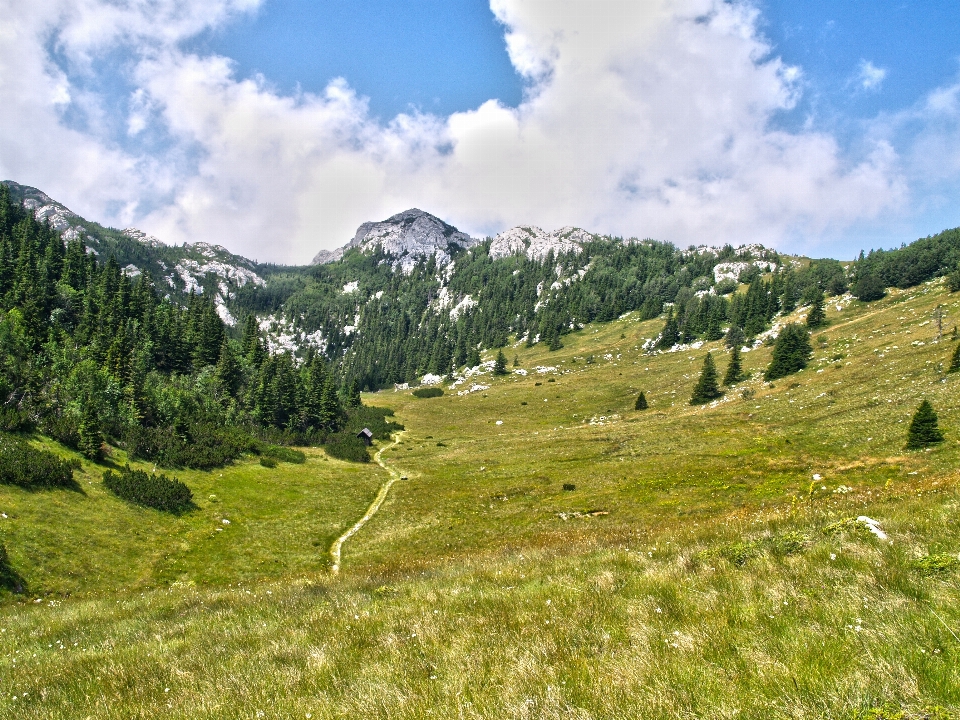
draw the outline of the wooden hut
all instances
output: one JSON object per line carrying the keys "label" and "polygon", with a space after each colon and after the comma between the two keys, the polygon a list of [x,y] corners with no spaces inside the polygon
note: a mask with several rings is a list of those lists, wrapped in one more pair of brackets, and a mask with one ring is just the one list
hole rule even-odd
{"label": "wooden hut", "polygon": [[356,435],[365,445],[369,446],[372,444],[373,434],[368,428],[364,428]]}

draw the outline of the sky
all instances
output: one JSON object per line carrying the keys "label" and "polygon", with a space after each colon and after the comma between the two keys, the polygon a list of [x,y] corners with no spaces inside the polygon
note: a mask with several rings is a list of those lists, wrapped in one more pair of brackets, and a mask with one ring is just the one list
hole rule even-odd
{"label": "sky", "polygon": [[117,227],[136,226],[170,243],[208,241],[261,261],[299,263],[350,240],[359,224],[417,206],[479,238],[527,223],[551,230],[569,225],[623,237],[656,238],[682,246],[760,243],[788,252],[850,259],[862,249],[894,247],[960,223],[960,3],[940,1],[902,2],[791,0],[407,0],[0,0],[0,177],[38,187],[88,219]]}

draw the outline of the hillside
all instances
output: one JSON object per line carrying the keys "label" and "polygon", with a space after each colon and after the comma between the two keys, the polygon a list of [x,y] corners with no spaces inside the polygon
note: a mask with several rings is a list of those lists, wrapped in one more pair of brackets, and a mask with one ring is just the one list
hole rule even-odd
{"label": "hillside", "polygon": [[[177,518],[127,504],[103,492],[99,467],[84,461],[77,489],[28,492],[0,485],[3,541],[30,594],[1,609],[0,712],[21,717],[569,717],[954,718],[960,708],[958,527],[959,375],[945,372],[955,348],[960,299],[938,278],[865,304],[846,294],[830,299],[808,369],[768,384],[760,378],[772,352],[762,341],[742,355],[747,378],[716,403],[693,407],[687,403],[708,349],[723,372],[730,356],[722,341],[684,343],[655,353],[643,348],[663,329],[663,317],[643,320],[639,311],[564,334],[561,349],[511,341],[505,378],[490,374],[491,352],[468,378],[442,383],[445,395],[421,400],[405,389],[363,394],[365,403],[392,408],[407,430],[383,458],[402,475],[380,510],[344,547],[340,575],[329,575],[329,542],[353,524],[388,476],[381,467],[338,462],[310,449],[306,463],[266,468],[249,459],[213,472],[177,471],[194,490],[197,509]],[[947,441],[927,452],[904,452],[907,423],[924,397],[934,405]],[[933,313],[945,310],[945,334],[939,340]],[[641,390],[651,408],[633,410]],[[803,307],[774,322],[804,318]]]}

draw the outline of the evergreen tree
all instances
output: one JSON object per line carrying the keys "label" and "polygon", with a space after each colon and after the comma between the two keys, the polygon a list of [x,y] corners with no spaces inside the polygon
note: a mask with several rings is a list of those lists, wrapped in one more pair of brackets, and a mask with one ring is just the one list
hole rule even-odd
{"label": "evergreen tree", "polygon": [[89,399],[84,404],[78,430],[79,441],[78,448],[85,457],[95,461],[100,459],[102,452],[103,436],[99,424],[95,404]]}
{"label": "evergreen tree", "polygon": [[806,323],[809,328],[817,328],[826,324],[826,317],[824,303],[824,297],[823,292],[818,289],[813,297],[810,310],[807,316]]}
{"label": "evergreen tree", "polygon": [[944,437],[938,426],[938,420],[937,415],[928,401],[924,399],[913,416],[908,431],[907,449],[922,449],[944,441]]}
{"label": "evergreen tree", "polygon": [[806,366],[813,352],[810,342],[808,331],[799,324],[793,323],[783,328],[775,343],[771,362],[765,374],[765,379],[769,381],[797,372]]}
{"label": "evergreen tree", "polygon": [[502,376],[507,374],[507,359],[502,350],[500,349],[496,358],[493,370],[494,375]]}
{"label": "evergreen tree", "polygon": [[481,356],[478,348],[474,346],[469,351],[466,363],[467,367],[473,368],[479,366],[481,362]]}
{"label": "evergreen tree", "polygon": [[949,373],[952,373],[960,371],[960,344],[958,344],[952,356],[950,364],[948,370]]}
{"label": "evergreen tree", "polygon": [[872,273],[865,273],[860,276],[852,289],[852,294],[865,303],[881,299],[885,296],[886,290],[881,279]]}
{"label": "evergreen tree", "polygon": [[729,348],[739,348],[743,346],[745,339],[742,329],[738,325],[734,324],[728,330],[724,338],[725,345]]}
{"label": "evergreen tree", "polygon": [[730,361],[723,380],[723,386],[730,386],[735,384],[741,380],[743,375],[742,371],[741,356],[741,351],[739,346],[734,346],[731,351]]}
{"label": "evergreen tree", "polygon": [[644,410],[648,408],[648,403],[645,396],[645,392],[641,391],[635,402],[635,410]]}
{"label": "evergreen tree", "polygon": [[674,315],[672,306],[668,311],[668,315],[658,341],[656,347],[660,349],[668,349],[679,342],[680,338],[680,332],[677,320]]}
{"label": "evergreen tree", "polygon": [[719,388],[717,382],[717,374],[714,362],[712,358],[712,354],[708,352],[704,361],[703,368],[690,400],[690,405],[696,405],[708,403],[724,395]]}
{"label": "evergreen tree", "polygon": [[217,381],[226,393],[231,396],[236,396],[242,381],[241,367],[235,356],[228,340],[224,338],[221,344],[218,362],[217,362],[215,374]]}

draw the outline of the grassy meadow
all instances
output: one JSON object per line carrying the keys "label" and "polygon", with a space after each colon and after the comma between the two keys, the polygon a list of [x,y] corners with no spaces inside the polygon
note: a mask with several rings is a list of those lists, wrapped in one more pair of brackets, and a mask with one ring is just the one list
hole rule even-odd
{"label": "grassy meadow", "polygon": [[[389,474],[377,465],[340,463],[310,448],[306,464],[264,468],[252,459],[213,472],[169,471],[192,487],[197,508],[178,517],[132,506],[107,494],[99,480],[103,468],[85,464],[76,489],[32,493],[0,484],[0,537],[30,593],[0,596],[0,718],[98,718],[955,718],[960,717],[960,408],[957,375],[946,374],[960,302],[937,280],[869,304],[834,297],[828,305],[828,326],[813,333],[814,359],[805,371],[767,384],[761,378],[772,351],[763,345],[743,355],[744,369],[754,374],[710,406],[687,404],[708,349],[722,375],[729,357],[721,342],[652,356],[641,349],[663,321],[638,322],[630,315],[565,336],[563,350],[507,347],[511,376],[477,375],[429,400],[392,390],[364,396],[365,403],[392,407],[407,432],[382,458],[401,474],[379,512],[344,545],[340,575],[330,575],[329,545],[361,516]],[[937,410],[947,442],[928,452],[904,452],[909,419],[923,397]],[[946,310],[942,340],[931,317],[938,303]],[[642,389],[651,407],[633,410]],[[858,516],[878,521],[875,533]]]}

